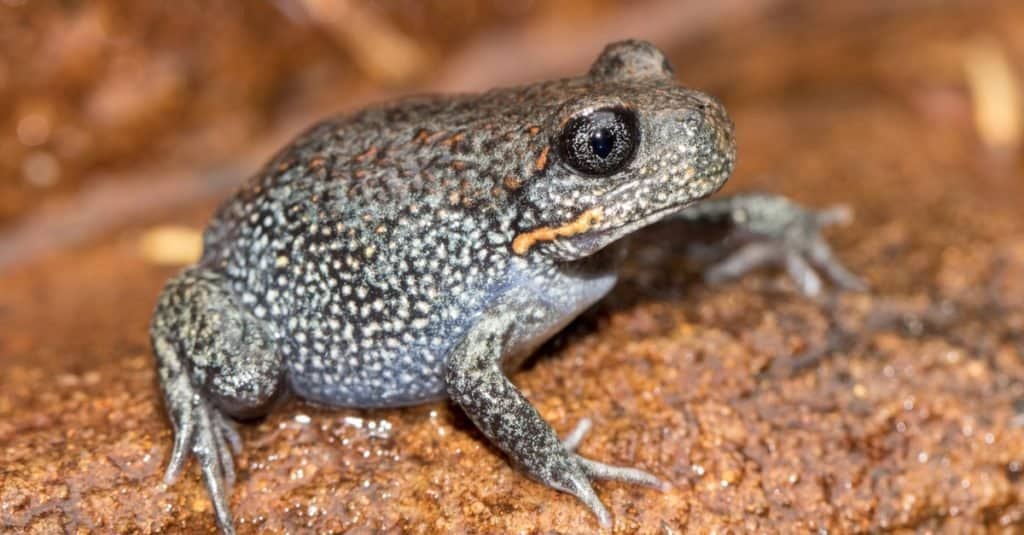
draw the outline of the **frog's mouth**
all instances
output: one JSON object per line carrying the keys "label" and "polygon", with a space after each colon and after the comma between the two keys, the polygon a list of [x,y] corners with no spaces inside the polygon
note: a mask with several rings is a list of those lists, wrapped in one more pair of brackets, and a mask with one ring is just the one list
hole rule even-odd
{"label": "frog's mouth", "polygon": [[[644,204],[636,201],[637,197],[644,197],[644,191],[637,192],[638,188],[651,187],[651,183],[629,184],[605,195],[602,203],[581,212],[573,219],[560,225],[538,227],[516,234],[510,247],[516,255],[525,256],[533,247],[546,243],[559,247],[568,246],[570,256],[579,257],[594,253],[629,234],[688,208],[718,190],[725,181],[714,182],[714,187],[689,195],[684,201],[672,203],[643,213]],[[656,185],[664,183],[665,179],[653,181]],[[634,212],[642,212],[639,216]]]}
{"label": "frog's mouth", "polygon": [[619,223],[606,217],[607,210],[600,206],[586,210],[574,219],[557,227],[541,227],[516,235],[512,243],[512,250],[519,256],[525,255],[534,246],[547,242],[556,242],[563,239],[568,240],[574,248],[587,254],[596,252],[613,242],[637,230],[655,223],[664,218],[680,211],[693,204],[695,199],[685,203],[669,206],[655,211],[635,220],[624,223]]}
{"label": "frog's mouth", "polygon": [[567,238],[588,233],[592,228],[600,223],[605,215],[602,207],[596,207],[585,211],[572,221],[557,227],[540,227],[517,235],[512,242],[512,250],[518,255],[523,256],[535,245],[542,242],[554,241],[560,238]]}
{"label": "frog's mouth", "polygon": [[582,233],[569,237],[579,249],[595,252],[616,241],[638,230],[656,223],[695,204],[697,199],[682,203],[668,206],[647,214],[639,218],[618,224],[610,220],[604,225],[598,225],[594,228]]}

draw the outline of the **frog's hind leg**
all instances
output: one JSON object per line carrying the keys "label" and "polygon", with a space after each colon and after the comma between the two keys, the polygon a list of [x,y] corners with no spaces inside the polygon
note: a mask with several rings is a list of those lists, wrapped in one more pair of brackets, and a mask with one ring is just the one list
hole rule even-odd
{"label": "frog's hind leg", "polygon": [[712,283],[733,279],[764,265],[782,265],[804,295],[813,296],[819,294],[823,287],[823,281],[813,268],[818,267],[837,287],[850,290],[866,290],[866,283],[846,268],[835,255],[821,234],[821,229],[830,225],[848,223],[852,218],[852,213],[847,206],[837,206],[819,211],[807,209],[785,197],[774,195],[750,193],[701,202],[674,215],[674,219],[695,223],[726,225],[736,237],[746,235],[754,240],[743,245],[705,271],[705,279]]}
{"label": "frog's hind leg", "polygon": [[169,484],[175,480],[189,455],[194,455],[199,464],[222,530],[227,533],[233,533],[228,497],[234,478],[233,451],[240,452],[241,443],[228,416],[247,418],[261,416],[284,389],[282,361],[274,341],[261,322],[238,304],[225,279],[217,273],[199,267],[185,271],[167,284],[158,302],[150,329],[151,338],[166,406],[175,432],[174,446],[164,479]]}

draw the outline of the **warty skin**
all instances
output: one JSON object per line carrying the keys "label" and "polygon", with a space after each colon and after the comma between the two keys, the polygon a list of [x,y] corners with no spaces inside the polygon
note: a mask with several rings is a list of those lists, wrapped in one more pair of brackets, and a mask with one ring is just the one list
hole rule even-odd
{"label": "warty skin", "polygon": [[835,212],[812,212],[776,195],[746,195],[706,201],[726,180],[736,163],[732,124],[721,105],[709,96],[678,86],[663,54],[647,42],[625,41],[608,45],[585,76],[469,95],[420,97],[377,106],[320,123],[298,137],[217,211],[205,234],[202,259],[166,284],[152,319],[151,336],[161,385],[176,440],[165,478],[172,483],[190,455],[198,460],[222,531],[234,532],[227,500],[234,478],[233,455],[242,445],[230,419],[262,416],[286,393],[332,407],[395,407],[451,398],[510,460],[537,481],[580,498],[606,527],[612,520],[590,485],[594,479],[612,479],[665,488],[657,477],[634,468],[608,466],[573,452],[590,425],[585,422],[563,442],[506,377],[525,357],[613,288],[630,233],[667,218],[729,226],[753,239],[706,273],[710,281],[732,277],[769,262],[783,265],[807,294],[821,290],[812,262],[840,286],[858,288],[862,283],[836,261],[817,230],[836,218]]}

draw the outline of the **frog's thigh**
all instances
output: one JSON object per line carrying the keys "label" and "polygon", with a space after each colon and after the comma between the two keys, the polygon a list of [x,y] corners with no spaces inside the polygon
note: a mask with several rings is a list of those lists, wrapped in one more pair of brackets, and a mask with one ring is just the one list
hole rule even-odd
{"label": "frog's thigh", "polygon": [[[186,376],[191,387],[227,414],[237,417],[261,416],[283,388],[283,369],[281,357],[276,344],[261,321],[240,305],[230,289],[227,280],[219,274],[200,268],[193,268],[183,273],[168,283],[159,302],[152,327],[153,340],[160,342],[157,355],[165,388]],[[174,350],[159,351],[161,347]]]}

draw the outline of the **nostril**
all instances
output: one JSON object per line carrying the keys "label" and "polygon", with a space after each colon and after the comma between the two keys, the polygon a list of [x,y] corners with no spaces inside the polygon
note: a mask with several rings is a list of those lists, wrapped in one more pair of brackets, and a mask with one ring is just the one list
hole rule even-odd
{"label": "nostril", "polygon": [[684,113],[677,117],[677,119],[686,129],[692,133],[695,133],[699,131],[705,120],[706,115],[703,110],[698,107],[691,108]]}

